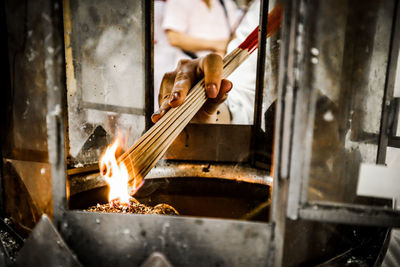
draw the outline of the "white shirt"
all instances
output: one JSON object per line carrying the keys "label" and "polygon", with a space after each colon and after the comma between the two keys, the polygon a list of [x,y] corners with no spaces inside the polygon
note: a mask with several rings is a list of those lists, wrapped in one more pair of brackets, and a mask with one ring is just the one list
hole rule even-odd
{"label": "white shirt", "polygon": [[[186,34],[196,38],[212,40],[218,40],[229,39],[231,35],[231,30],[235,28],[241,13],[232,0],[224,0],[228,16],[226,16],[223,8],[219,0],[210,0],[211,6],[209,9],[203,0],[168,0],[166,6],[164,17],[163,26],[163,30],[171,30]],[[195,54],[199,57],[204,56],[212,51],[200,51]],[[186,58],[185,54],[182,52],[179,59]]]}
{"label": "white shirt", "polygon": [[[233,86],[227,97],[226,103],[231,113],[232,120],[232,124],[253,124],[254,114],[254,104],[257,66],[257,49],[227,78],[232,82]],[[244,18],[235,32],[235,38],[228,44],[228,53],[238,47],[245,39],[259,24],[259,15],[260,1],[254,1],[249,8]]]}
{"label": "white shirt", "polygon": [[159,106],[158,101],[158,96],[161,83],[163,77],[166,72],[169,72],[174,70],[176,66],[177,62],[176,63],[177,56],[180,52],[180,50],[170,45],[168,41],[165,33],[162,27],[162,22],[163,22],[166,3],[165,1],[154,1],[154,110],[157,111]]}

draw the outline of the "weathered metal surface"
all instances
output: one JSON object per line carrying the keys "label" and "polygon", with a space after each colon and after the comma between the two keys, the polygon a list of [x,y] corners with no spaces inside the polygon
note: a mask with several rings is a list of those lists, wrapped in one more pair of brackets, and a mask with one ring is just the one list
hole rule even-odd
{"label": "weathered metal surface", "polygon": [[[64,24],[66,47],[68,105],[69,153],[71,166],[76,167],[97,162],[107,142],[99,142],[95,130],[100,126],[111,139],[122,133],[128,140],[128,148],[141,135],[145,128],[146,117],[150,120],[150,114],[146,114],[146,103],[152,90],[151,49],[151,27],[150,20],[152,12],[150,9],[151,1],[69,1],[64,1]],[[89,142],[93,145],[84,147]]]}
{"label": "weathered metal surface", "polygon": [[[47,163],[49,162],[48,149],[49,141],[46,120],[46,114],[60,115],[62,105],[56,105],[48,95],[48,91],[63,92],[63,75],[64,71],[62,57],[62,33],[59,27],[61,23],[61,7],[59,2],[42,0],[33,2],[21,1],[5,1],[8,47],[8,53],[11,88],[7,88],[10,92],[11,109],[6,110],[10,117],[7,124],[3,125],[7,132],[2,139],[3,158],[7,158],[5,172],[11,171],[5,179],[13,187],[7,189],[6,205],[12,205],[8,209],[16,223],[28,229],[35,224],[43,212],[52,214],[51,199],[51,192],[50,169]],[[54,151],[59,150],[60,146],[53,146]],[[54,125],[53,129],[59,127],[59,123]]]}
{"label": "weathered metal surface", "polygon": [[251,132],[251,125],[240,125],[194,124],[189,124],[175,140],[167,151],[164,159],[183,160],[212,161],[223,162],[247,162],[251,154],[250,146]]}
{"label": "weathered metal surface", "polygon": [[201,164],[197,163],[179,162],[161,162],[147,175],[146,179],[166,177],[199,177],[220,178],[229,179],[247,182],[254,182],[268,185],[272,185],[272,177],[264,170],[260,170],[246,166],[234,164],[208,163]]}
{"label": "weathered metal surface", "polygon": [[273,245],[272,250],[269,252],[270,258],[267,266],[282,266],[285,243],[286,214],[287,208],[288,190],[289,182],[287,176],[289,165],[289,155],[283,155],[283,147],[285,143],[290,143],[290,133],[284,136],[285,124],[284,112],[286,105],[292,104],[286,102],[285,97],[287,87],[286,83],[290,81],[292,71],[290,71],[293,56],[292,49],[294,43],[291,38],[295,31],[297,13],[299,1],[291,1],[287,0],[282,2],[284,10],[281,33],[279,64],[279,78],[277,90],[276,119],[274,129],[274,143],[273,174],[274,180],[271,210],[271,222],[274,226],[274,234],[271,241]]}
{"label": "weathered metal surface", "polygon": [[384,208],[365,205],[343,204],[338,204],[319,202],[311,202],[311,203],[301,208],[299,212],[300,218],[325,222],[342,223],[356,225],[367,225],[371,226],[396,227],[400,227],[400,212],[392,209],[389,207]]}
{"label": "weathered metal surface", "polygon": [[46,163],[31,162],[6,159],[4,159],[3,174],[3,182],[5,190],[4,194],[5,198],[5,210],[6,214],[22,227],[32,228],[39,220],[42,214],[45,213],[52,215],[52,198],[50,164]]}
{"label": "weathered metal surface", "polygon": [[[398,97],[394,97],[391,103],[391,109],[389,113],[389,131],[388,136],[389,134],[388,146],[392,146],[395,147],[400,148],[399,142],[400,138],[400,109],[400,98]],[[400,63],[399,65],[399,74],[400,72]],[[392,144],[396,143],[397,142],[397,146]],[[393,140],[397,140],[394,143]],[[399,58],[400,60],[400,55]]]}
{"label": "weathered metal surface", "polygon": [[[380,120],[380,110],[386,72],[381,66],[386,64],[392,17],[391,12],[392,1],[384,2],[364,1],[285,1],[285,12],[281,42],[280,72],[275,138],[274,190],[272,208],[272,222],[275,226],[273,242],[276,250],[272,253],[271,266],[289,265],[294,266],[302,264],[315,265],[318,255],[332,256],[332,251],[321,251],[319,248],[330,249],[326,242],[335,247],[334,240],[339,236],[347,236],[346,231],[351,230],[351,226],[344,232],[340,231],[338,225],[303,220],[291,221],[285,217],[298,218],[298,211],[305,219],[300,201],[320,199],[335,201],[342,201],[355,198],[355,188],[352,184],[357,176],[358,164],[362,161],[375,161]],[[306,212],[314,214],[313,220],[357,224],[373,224],[369,219],[385,213],[376,212],[373,217],[370,207],[366,206],[357,210],[351,205],[348,209],[342,206],[324,217],[318,212],[327,210],[309,207]],[[393,213],[381,219],[385,224],[393,222]],[[333,237],[328,242],[328,236]],[[303,240],[308,240],[306,246]]]}
{"label": "weathered metal surface", "polygon": [[[290,179],[287,215],[293,219],[298,219],[298,213],[308,201],[328,201],[337,203],[372,204],[383,206],[389,203],[358,197],[355,192],[360,163],[375,163],[378,152],[378,137],[380,130],[382,108],[387,70],[381,66],[387,66],[393,29],[394,9],[394,1],[379,2],[373,1],[298,1],[298,7],[292,16],[291,27],[284,37],[289,60],[286,67],[292,71],[281,78],[283,90],[291,90],[294,98],[289,98],[289,103],[284,103],[284,112],[289,111],[294,113],[293,122],[284,121],[289,128],[291,141],[283,144],[290,145],[289,154],[281,147],[282,162],[289,164],[289,173],[281,172],[282,178],[287,174]],[[332,213],[331,221],[338,222],[338,218]],[[278,167],[285,171],[286,165]],[[307,214],[314,211],[307,208]],[[292,108],[291,99],[295,101]],[[350,217],[357,216],[354,212]]]}
{"label": "weathered metal surface", "polygon": [[382,264],[383,267],[387,267],[400,266],[400,256],[399,258],[400,252],[400,230],[398,229],[392,229],[391,232],[390,240],[388,248],[387,254],[386,254]]}
{"label": "weathered metal surface", "polygon": [[[386,152],[389,140],[390,128],[390,113],[392,108],[391,106],[393,102],[394,96],[396,79],[396,75],[398,75],[400,66],[399,62],[400,56],[399,50],[400,44],[400,4],[397,0],[394,5],[393,20],[392,24],[390,44],[388,55],[386,73],[385,87],[383,99],[382,104],[382,111],[379,136],[378,147],[377,164],[384,164],[386,161]],[[397,115],[393,118],[396,122],[394,126],[396,125],[399,119],[397,111]]]}
{"label": "weathered metal surface", "polygon": [[[265,78],[266,62],[266,56],[267,52],[266,48],[267,38],[262,38],[267,35],[267,28],[268,18],[269,4],[269,0],[261,0],[260,3],[259,32],[259,36],[262,37],[258,39],[257,62],[256,81],[255,88],[254,111],[253,117],[254,116],[252,132],[251,139],[251,148],[254,152],[251,156],[251,162],[253,166],[258,162],[265,161],[265,153],[272,153],[269,151],[263,151],[263,149],[260,149],[260,145],[263,143],[261,138],[262,134],[262,117],[264,116],[263,109],[263,102]],[[270,136],[271,141],[273,136]]]}
{"label": "weathered metal surface", "polygon": [[[308,177],[303,185],[301,201],[317,201],[321,200],[339,202],[363,204],[366,200],[356,197],[356,186],[360,163],[376,163],[378,151],[378,138],[380,130],[382,107],[384,103],[384,93],[391,39],[393,29],[394,9],[394,1],[377,2],[373,1],[343,1],[343,15],[335,17],[345,23],[339,24],[329,33],[328,29],[332,28],[332,22],[324,15],[320,17],[316,33],[311,29],[308,39],[310,52],[305,61],[310,65],[309,70],[302,74],[309,77],[309,81],[303,85],[306,91],[311,87],[314,91],[320,90],[328,99],[324,105],[318,105],[318,100],[311,104],[310,114],[315,113],[314,121],[308,129],[313,129],[311,158],[309,171],[304,168],[304,178]],[[337,52],[341,61],[330,60],[335,55],[329,52],[334,49],[329,47],[330,42],[325,41],[336,36],[343,36],[342,42],[337,42]],[[337,9],[338,1],[320,3],[315,13],[330,14],[333,6]],[[308,185],[313,185],[319,193],[307,198]],[[317,56],[313,54],[312,48],[316,48],[320,52]],[[316,65],[314,58],[318,61]]]}
{"label": "weathered metal surface", "polygon": [[44,162],[48,161],[47,148],[46,113],[47,113],[46,98],[47,92],[45,66],[45,56],[47,48],[44,43],[48,34],[44,26],[48,22],[49,16],[41,10],[47,1],[36,1],[32,2],[22,1],[4,1],[7,31],[4,35],[8,42],[8,60],[11,88],[7,88],[10,92],[10,102],[6,104],[12,107],[5,113],[9,116],[7,125],[1,125],[8,131],[4,138],[2,145],[3,153],[3,157],[21,160]]}
{"label": "weathered metal surface", "polygon": [[153,252],[149,257],[141,266],[142,267],[173,267],[165,256],[165,255],[159,252]]}
{"label": "weathered metal surface", "polygon": [[[150,172],[146,177],[145,181],[158,178],[172,178],[193,177],[218,178],[241,181],[243,182],[256,183],[272,186],[273,178],[267,174],[265,170],[260,170],[245,166],[229,164],[212,163],[208,164],[194,163],[171,161],[160,161]],[[73,195],[85,191],[105,186],[107,185],[104,179],[98,172],[90,174],[82,174],[71,176],[69,178],[69,186],[70,194]]]}
{"label": "weathered metal surface", "polygon": [[43,3],[42,8],[42,16],[47,18],[43,28],[47,35],[44,41],[45,51],[45,68],[47,96],[47,113],[46,118],[48,142],[48,151],[49,161],[51,165],[51,174],[52,178],[51,185],[53,208],[53,222],[57,225],[58,221],[66,208],[67,191],[66,184],[66,172],[65,137],[66,105],[65,74],[64,47],[62,26],[63,24],[61,2],[48,1]]}
{"label": "weathered metal surface", "polygon": [[15,265],[16,266],[82,266],[81,265],[72,251],[68,247],[50,220],[46,215],[43,215],[41,219],[38,223],[20,251],[16,260]]}
{"label": "weathered metal surface", "polygon": [[[172,206],[183,216],[191,216],[213,218],[236,219],[267,222],[270,202],[270,186],[254,182],[247,182],[228,179],[193,177],[178,177],[166,178],[153,178],[148,180],[134,196],[141,203],[153,207],[159,204],[164,203]],[[108,202],[108,186],[83,192],[73,195],[69,198],[69,207],[71,210],[80,209],[80,210]]]}
{"label": "weathered metal surface", "polygon": [[64,222],[61,226],[61,232],[67,243],[77,254],[78,258],[84,265],[109,266],[140,266],[150,254],[156,251],[162,252],[170,261],[173,266],[265,266],[267,261],[267,253],[269,249],[269,244],[271,225],[267,224],[238,221],[183,217],[148,215],[102,214],[83,212],[69,211],[66,215]]}

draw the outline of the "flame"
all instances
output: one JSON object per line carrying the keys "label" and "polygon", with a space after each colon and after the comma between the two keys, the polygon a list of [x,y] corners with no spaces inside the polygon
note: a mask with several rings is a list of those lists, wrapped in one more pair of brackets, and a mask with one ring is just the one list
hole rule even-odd
{"label": "flame", "polygon": [[108,184],[110,189],[108,199],[110,203],[118,199],[120,204],[129,204],[130,197],[128,184],[129,178],[128,170],[123,162],[118,163],[117,158],[117,153],[122,150],[122,138],[117,137],[106,149],[104,153],[99,162],[100,168],[100,173],[105,179]]}

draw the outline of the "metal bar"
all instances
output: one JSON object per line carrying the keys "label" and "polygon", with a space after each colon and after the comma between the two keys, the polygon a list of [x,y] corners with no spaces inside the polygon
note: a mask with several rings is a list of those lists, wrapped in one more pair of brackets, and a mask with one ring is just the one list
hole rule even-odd
{"label": "metal bar", "polygon": [[4,179],[3,172],[3,152],[5,145],[7,132],[9,131],[10,121],[12,114],[11,110],[12,106],[11,96],[12,88],[11,90],[10,69],[8,51],[8,38],[6,22],[5,9],[4,3],[0,8],[0,34],[5,37],[1,43],[1,48],[3,59],[2,63],[4,72],[3,75],[3,87],[0,98],[1,100],[1,108],[0,121],[1,125],[0,134],[0,215],[4,218],[4,192],[3,183]]}
{"label": "metal bar", "polygon": [[277,99],[274,140],[273,167],[271,175],[274,179],[273,190],[272,205],[270,217],[273,228],[273,232],[270,249],[268,266],[282,266],[285,234],[287,198],[289,179],[282,179],[282,166],[285,162],[282,158],[282,148],[284,140],[283,133],[283,120],[285,105],[284,97],[286,89],[288,68],[290,60],[291,35],[294,34],[295,21],[297,6],[299,1],[284,0],[283,3],[283,17],[281,35],[279,67],[279,73]]}
{"label": "metal bar", "polygon": [[392,101],[392,109],[390,114],[391,118],[391,122],[389,132],[389,138],[392,137],[394,137],[398,135],[397,130],[400,117],[399,118],[400,110],[400,99],[399,97],[395,97]]}
{"label": "metal bar", "polygon": [[151,120],[151,116],[154,110],[154,64],[153,60],[154,48],[153,43],[154,45],[154,0],[151,1],[143,0],[142,4],[144,12],[144,28],[145,26],[144,35],[144,43],[145,67],[145,129],[148,130],[153,124]]}
{"label": "metal bar", "polygon": [[388,146],[398,148],[400,148],[400,137],[396,137],[398,136],[394,137],[389,137],[388,142]]}
{"label": "metal bar", "polygon": [[[122,106],[114,105],[110,104],[96,103],[84,101],[81,102],[82,108],[93,109],[97,110],[114,112],[118,113],[122,113],[138,115],[143,115],[147,114],[145,109]],[[146,91],[147,93],[147,88]],[[147,95],[146,98],[147,100]]]}
{"label": "metal bar", "polygon": [[388,145],[388,125],[389,117],[390,103],[393,97],[396,77],[396,72],[399,54],[400,40],[400,6],[399,1],[396,1],[394,10],[392,28],[392,32],[389,50],[387,69],[386,73],[384,94],[382,104],[382,109],[381,122],[379,136],[378,149],[378,153],[376,161],[377,164],[384,164],[386,160],[386,149]]}
{"label": "metal bar", "polygon": [[[309,4],[301,2],[298,18],[299,22],[296,26],[297,34],[293,40],[296,44],[293,53],[297,55],[293,61],[294,67],[294,100],[294,115],[292,128],[287,131],[292,131],[292,143],[290,157],[290,163],[289,167],[290,179],[288,198],[287,216],[292,219],[297,219],[299,204],[306,201],[307,197],[308,180],[310,167],[314,125],[314,118],[316,106],[317,94],[317,90],[313,85],[312,81],[314,66],[309,59],[311,58],[310,50],[302,48],[313,47],[313,32],[315,32],[316,22],[314,18],[305,16],[301,13],[302,9],[307,14],[316,14],[318,11],[318,3]],[[299,30],[304,27],[304,34]]]}
{"label": "metal bar", "polygon": [[268,14],[269,0],[261,0],[260,3],[260,16],[258,45],[257,60],[256,85],[254,109],[254,123],[252,131],[251,145],[252,151],[251,161],[254,166],[258,158],[257,157],[256,153],[257,147],[257,142],[259,134],[261,130],[262,116],[262,110],[263,96],[264,86],[265,66],[267,34]]}
{"label": "metal bar", "polygon": [[365,205],[341,204],[322,202],[312,202],[314,203],[309,203],[300,208],[299,213],[300,219],[313,220],[334,223],[339,223],[361,225],[391,227],[400,227],[400,211],[387,208],[373,206],[373,207]]}
{"label": "metal bar", "polygon": [[[49,160],[51,164],[53,207],[53,220],[56,225],[60,222],[65,211],[67,203],[66,180],[65,142],[65,127],[64,114],[68,111],[64,109],[66,108],[65,68],[65,62],[63,30],[63,21],[62,23],[63,14],[62,1],[58,1],[50,4],[48,8],[43,10],[51,19],[44,26],[50,37],[45,39],[44,46],[46,61],[45,69],[46,71],[47,100],[48,113],[46,119],[47,124],[48,142]],[[58,51],[54,53],[50,51]]]}
{"label": "metal bar", "polygon": [[74,168],[66,170],[68,175],[73,175],[85,173],[90,172],[98,171],[99,169],[99,168],[98,164],[92,164],[82,167]]}

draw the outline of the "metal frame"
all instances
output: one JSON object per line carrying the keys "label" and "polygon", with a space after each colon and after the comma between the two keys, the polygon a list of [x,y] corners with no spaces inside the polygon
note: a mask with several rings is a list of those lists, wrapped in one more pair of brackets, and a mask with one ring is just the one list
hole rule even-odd
{"label": "metal frame", "polygon": [[154,109],[153,106],[153,102],[148,99],[153,99],[154,90],[153,85],[153,33],[154,31],[152,23],[148,23],[153,20],[153,1],[142,1],[142,8],[145,12],[144,22],[145,28],[143,32],[143,40],[144,40],[142,53],[144,54],[145,60],[145,89],[145,108],[137,108],[100,103],[89,102],[84,100],[82,94],[81,90],[82,86],[77,86],[78,91],[77,96],[79,100],[79,104],[81,108],[94,109],[102,111],[109,111],[119,113],[123,113],[135,115],[145,115],[145,127],[146,129],[150,128],[152,124],[151,119],[151,115]]}
{"label": "metal frame", "polygon": [[[386,159],[386,151],[390,137],[393,141],[393,137],[388,136],[389,117],[392,103],[393,103],[393,97],[396,78],[396,71],[398,67],[399,56],[400,38],[400,5],[399,1],[395,1],[395,6],[392,27],[392,34],[390,44],[387,68],[387,74],[385,84],[384,98],[383,99],[382,108],[381,125],[380,130],[378,151],[377,160],[377,164],[384,164]],[[394,117],[396,124],[399,117]]]}
{"label": "metal frame", "polygon": [[[276,132],[276,136],[282,133],[282,139],[275,144],[280,150],[275,159],[282,161],[274,166],[278,172],[280,190],[288,192],[276,192],[274,187],[274,195],[279,194],[282,204],[286,194],[288,206],[285,212],[287,217],[294,220],[299,219],[322,221],[336,223],[381,226],[400,226],[400,212],[387,208],[373,206],[350,204],[340,204],[325,202],[307,202],[308,176],[310,164],[312,135],[309,130],[313,128],[317,91],[311,87],[307,75],[296,76],[296,68],[301,64],[303,72],[310,71],[311,65],[305,58],[309,58],[309,52],[296,46],[309,47],[296,31],[300,24],[312,18],[303,17],[303,13],[306,7],[309,13],[315,12],[315,6],[307,6],[306,1],[299,0],[292,4],[292,7],[299,3],[299,8],[292,9],[290,31],[286,36],[290,43],[285,43],[282,51],[283,57],[282,63],[286,66],[287,74],[280,79],[282,83],[279,88],[281,92],[279,96],[284,105],[278,112],[279,118],[284,118],[284,122]],[[383,104],[377,163],[385,163],[385,152],[389,139],[392,144],[398,142],[397,138],[388,138],[389,105],[393,95],[394,82],[399,52],[398,48],[400,44],[400,8],[399,1],[396,1],[395,12],[393,18],[389,57]],[[282,180],[290,177],[289,185]],[[275,210],[278,206],[274,206],[272,212],[281,213]],[[294,120],[303,122],[294,124]],[[292,99],[296,100],[292,107]],[[311,31],[313,29],[305,29]]]}
{"label": "metal frame", "polygon": [[[2,126],[0,132],[0,143],[1,147],[0,152],[0,158],[3,159],[3,148],[9,124],[10,111],[12,103],[10,100],[11,96],[11,86],[9,66],[8,45],[8,41],[5,37],[1,44],[3,59],[2,65],[4,70],[3,75],[4,86],[6,89],[1,90],[1,107],[0,122]],[[0,215],[3,216],[4,214],[4,187],[3,183],[4,179],[3,167],[3,163],[1,163],[0,174]],[[7,36],[7,32],[5,10],[5,5],[3,4],[0,8],[0,18],[1,16],[0,25],[0,32],[3,36]]]}
{"label": "metal frame", "polygon": [[362,225],[371,226],[396,227],[400,226],[400,211],[394,211],[388,207],[388,208],[373,207],[365,205],[343,204],[320,202],[311,202],[313,203],[308,203],[302,206],[299,211],[299,217],[305,219],[336,223],[341,223]]}
{"label": "metal frame", "polygon": [[269,0],[260,0],[260,9],[259,32],[258,44],[257,57],[257,70],[256,75],[257,75],[255,92],[254,115],[254,124],[252,129],[251,148],[253,152],[251,156],[251,161],[252,165],[256,165],[256,161],[263,161],[261,157],[259,160],[259,155],[256,154],[257,148],[257,144],[260,138],[259,136],[261,131],[262,115],[262,108],[264,87],[265,65],[266,51],[266,47],[267,39],[262,37],[267,35],[267,29],[269,4]]}
{"label": "metal frame", "polygon": [[[60,82],[57,86],[57,90],[48,90],[48,113],[47,118],[49,159],[52,166],[52,170],[53,210],[53,217],[55,225],[64,219],[67,211],[67,200],[69,196],[66,166],[67,157],[66,153],[67,147],[64,145],[68,142],[67,121],[67,105],[65,67],[61,70],[56,69],[57,74],[49,73],[48,77],[61,77],[61,81],[53,81]],[[151,127],[152,124],[150,115],[153,111],[153,103],[152,99],[153,91],[153,59],[153,22],[153,1],[142,1],[142,6],[145,16],[144,20],[146,28],[144,34],[143,52],[145,56],[145,75],[146,109],[144,112],[146,115],[146,129]],[[56,67],[65,66],[65,44],[62,39],[62,48],[58,60],[64,62]],[[64,36],[63,20],[56,27],[54,27],[60,31],[52,35],[57,36]],[[59,18],[63,18],[63,10],[65,7],[61,4]],[[49,28],[48,31],[50,32],[55,30]],[[67,1],[59,1],[65,4]],[[51,84],[47,86],[51,89]]]}
{"label": "metal frame", "polygon": [[[288,86],[286,94],[292,97],[294,103],[289,103],[290,107],[285,112],[287,117],[289,112],[293,112],[293,121],[287,123],[285,130],[288,137],[291,132],[291,138],[287,140],[286,149],[289,150],[285,154],[288,165],[285,173],[286,177],[290,177],[288,200],[289,203],[287,213],[291,219],[297,219],[296,212],[298,208],[299,199],[304,195],[304,190],[301,186],[302,179],[308,176],[309,168],[309,164],[311,160],[312,134],[310,134],[309,129],[313,129],[313,125],[315,113],[315,106],[317,93],[316,89],[310,86],[311,79],[305,75],[300,77],[298,68],[303,67],[305,73],[312,70],[311,62],[305,62],[309,55],[309,51],[301,47],[309,47],[304,38],[299,34],[300,30],[307,21],[312,19],[305,16],[307,4],[300,0],[298,19],[295,27],[294,40],[292,49],[293,57],[293,70],[292,84]],[[314,6],[309,7],[308,14],[314,14],[316,7]],[[308,179],[303,182],[308,185]],[[300,121],[303,123],[295,123],[295,121]]]}
{"label": "metal frame", "polygon": [[[65,131],[65,119],[66,115],[59,113],[49,114],[48,119],[49,142],[50,160],[53,166],[52,172],[53,174],[53,203],[56,221],[66,209],[65,201],[68,197],[68,192],[65,190],[67,182],[65,180],[66,175],[65,166],[65,162],[61,158],[65,159],[65,151],[61,148],[65,147],[67,133]],[[152,94],[152,82],[153,77],[152,68],[152,62],[153,52],[152,48],[153,32],[152,24],[153,14],[153,1],[143,1],[143,8],[146,13],[145,21],[148,22],[146,28],[147,29],[144,47],[146,62],[146,72],[147,86],[146,91],[148,94],[146,99],[150,99]],[[55,95],[49,90],[49,102],[48,106],[52,108],[59,104],[59,107],[66,107],[65,100],[66,98],[64,90]],[[263,51],[258,58],[259,62],[258,73],[264,73],[265,63],[265,55],[266,39],[261,37],[260,46]],[[244,126],[242,127],[229,127],[229,133],[234,134],[231,130],[243,132],[240,128],[243,128],[246,135],[249,127]],[[149,101],[146,110],[146,115],[151,114],[153,110],[152,105],[153,101]],[[263,80],[259,81],[256,94],[262,94]],[[268,16],[268,12],[263,12],[260,20],[266,21]],[[147,116],[146,125],[147,128],[151,126],[151,121],[150,116]],[[220,128],[223,132],[226,129],[225,125],[212,125],[216,128]],[[185,160],[184,155],[177,155],[172,158]],[[255,116],[259,122],[257,127],[260,128],[261,121],[261,113],[259,116]],[[265,7],[269,3],[264,1],[261,4]],[[266,27],[263,27],[262,31],[265,35]],[[259,113],[261,110],[261,105],[258,105]],[[251,150],[249,146],[249,154]],[[236,161],[231,159],[228,161]],[[59,88],[64,88],[64,85]],[[254,147],[257,144],[253,143]]]}
{"label": "metal frame", "polygon": [[47,30],[53,37],[45,40],[54,47],[62,46],[56,57],[47,52],[46,56],[49,63],[53,65],[53,68],[46,68],[47,71],[52,72],[47,75],[48,79],[47,86],[48,90],[47,95],[47,102],[48,112],[46,120],[47,124],[49,160],[51,164],[52,185],[53,205],[53,220],[56,226],[58,226],[64,215],[67,205],[67,184],[66,165],[65,142],[65,133],[66,101],[66,78],[65,65],[64,42],[63,38],[64,34],[63,19],[63,8],[62,1],[58,1],[59,8],[52,11],[60,14],[51,17],[55,19],[54,25],[48,25]]}
{"label": "metal frame", "polygon": [[251,150],[251,136],[253,127],[249,125],[231,125],[209,124],[188,124],[185,128],[168,149],[163,158],[169,160],[183,160],[209,162],[234,162],[247,163],[253,154]]}
{"label": "metal frame", "polygon": [[154,1],[143,1],[144,8],[145,14],[145,23],[144,38],[145,42],[144,46],[145,62],[145,115],[145,130],[149,129],[153,124],[151,120],[151,116],[154,110],[154,74],[153,70],[154,68],[153,64],[154,50],[153,46],[154,42],[154,29],[153,25],[154,17]]}
{"label": "metal frame", "polygon": [[[113,246],[118,243],[115,238],[119,240],[122,235],[128,238],[129,242],[118,242],[124,248],[120,250],[127,256],[135,256],[139,252],[132,250],[132,246],[143,247],[140,255],[145,255],[150,250],[159,249],[163,250],[167,246],[177,245],[177,240],[182,240],[180,249],[184,250],[187,245],[200,244],[198,249],[190,250],[197,255],[204,256],[204,251],[199,248],[205,248],[214,242],[217,249],[214,256],[207,253],[208,257],[204,264],[212,263],[216,264],[225,257],[227,262],[235,254],[235,259],[239,257],[246,262],[254,261],[258,263],[267,261],[267,253],[269,246],[271,228],[269,224],[244,221],[235,221],[216,219],[177,217],[149,215],[104,214],[73,211],[67,209],[68,192],[65,153],[65,128],[64,112],[66,98],[65,81],[57,84],[57,91],[50,85],[48,92],[48,103],[49,111],[47,119],[47,124],[49,139],[49,156],[52,167],[53,211],[53,221],[73,250],[82,252],[101,247],[97,242],[101,240],[114,240]],[[171,238],[168,224],[172,228],[179,224],[179,230],[175,229],[172,233],[180,233],[183,228],[191,229],[197,226],[202,232],[201,237],[194,232],[188,239],[181,234],[177,239]],[[60,69],[55,69],[62,74],[58,76],[54,73],[48,74],[52,77],[61,77],[65,79],[64,49],[61,49],[59,60],[63,63],[57,65]],[[217,233],[225,235],[229,231],[230,246],[221,246],[216,244],[224,239],[214,239]],[[246,242],[253,245],[257,243],[257,248],[250,253],[239,253]],[[104,236],[93,239],[94,235],[82,235],[90,232],[87,227],[94,229],[99,227],[105,229],[96,232]],[[173,253],[167,256],[171,259],[178,257],[186,258],[194,254]],[[147,14],[152,14],[152,5],[149,1],[142,1]],[[112,225],[120,227],[122,222],[124,225],[123,232],[110,231],[109,227]],[[54,29],[58,29],[52,36],[63,36],[62,22]],[[132,262],[132,258],[126,257],[120,257],[113,260]],[[151,62],[152,52],[147,49],[146,58]],[[104,264],[111,259],[108,253],[104,253]],[[146,45],[151,45],[152,30],[147,40]],[[147,78],[152,80],[152,73],[148,71]],[[87,257],[86,260],[94,260],[99,263],[98,258],[91,258]],[[143,246],[143,241],[153,243]],[[86,242],[96,242],[89,247]],[[153,68],[149,62],[145,68]],[[152,19],[151,15],[145,19],[148,21]],[[138,232],[138,235],[130,235],[130,233]],[[104,223],[108,221],[116,221],[113,223]],[[131,252],[126,253],[127,246]],[[151,233],[155,228],[158,232]],[[62,9],[59,17],[62,18]],[[152,112],[151,108],[146,112]],[[146,237],[146,233],[152,237]],[[160,235],[164,240],[156,236]],[[87,249],[81,249],[82,245]],[[140,256],[135,260],[141,260]],[[64,42],[60,42],[63,47]]]}
{"label": "metal frame", "polygon": [[[270,258],[268,266],[281,266],[283,261],[283,257],[286,222],[286,212],[287,206],[289,179],[288,181],[285,168],[288,168],[288,157],[285,153],[284,147],[290,144],[291,135],[287,129],[291,124],[291,114],[285,114],[286,104],[291,105],[292,97],[286,98],[288,90],[293,81],[293,70],[290,63],[293,62],[293,42],[289,42],[294,38],[296,29],[295,27],[298,19],[298,5],[299,1],[283,0],[284,12],[281,34],[281,44],[277,102],[274,138],[274,152],[272,177],[274,177],[273,192],[271,211],[271,222],[273,226],[274,233],[272,237],[270,251],[269,249]],[[288,104],[286,100],[290,101]],[[280,118],[284,118],[282,121]]]}
{"label": "metal frame", "polygon": [[[49,156],[52,167],[54,223],[73,250],[79,253],[80,260],[84,259],[86,264],[94,264],[107,265],[112,259],[120,263],[124,263],[144,260],[148,253],[155,250],[163,250],[169,252],[168,258],[177,264],[182,263],[188,265],[194,262],[208,266],[223,263],[228,265],[232,259],[238,259],[238,264],[242,265],[255,263],[276,266],[282,262],[285,221],[286,217],[286,204],[289,180],[281,176],[281,150],[283,142],[291,142],[291,134],[280,139],[284,125],[282,121],[277,120],[275,131],[275,142],[276,152],[274,157],[277,174],[277,179],[274,183],[274,195],[272,217],[272,223],[268,224],[243,221],[149,215],[104,214],[73,211],[68,211],[66,206],[68,197],[67,186],[65,156],[65,123],[63,115],[66,97],[65,92],[65,83],[57,79],[48,81],[48,101],[49,113],[47,118],[49,141]],[[288,53],[291,44],[287,42],[294,33],[296,24],[290,21],[297,21],[297,1],[287,1],[283,25],[284,36],[281,57],[280,83],[278,97],[277,117],[282,116],[283,110],[281,105],[285,103],[284,98],[286,87],[282,86],[283,77],[286,73],[285,68],[293,58]],[[56,73],[48,73],[52,77],[64,77],[64,49],[62,49],[53,68],[48,70]],[[63,35],[62,23],[58,20],[56,27],[50,30],[55,37]],[[242,250],[246,246],[252,246],[251,250]],[[92,251],[101,256],[97,259]],[[64,42],[60,41],[59,45],[63,46]],[[56,41],[50,38],[49,42]]]}
{"label": "metal frame", "polygon": [[391,108],[389,112],[389,118],[390,124],[389,122],[390,128],[389,126],[388,146],[398,148],[400,148],[400,136],[398,136],[396,132],[397,130],[398,125],[400,110],[400,98],[394,98],[391,102]]}
{"label": "metal frame", "polygon": [[[140,266],[152,252],[156,251],[164,253],[174,266],[220,266],[242,266],[246,264],[253,266],[259,266],[266,265],[268,258],[267,253],[272,232],[270,224],[243,221],[188,217],[152,215],[106,214],[76,211],[68,211],[61,226],[60,231],[66,242],[77,255],[78,259],[86,266],[120,266],[124,265],[133,266]],[[250,250],[242,250],[247,246],[252,246]]]}

